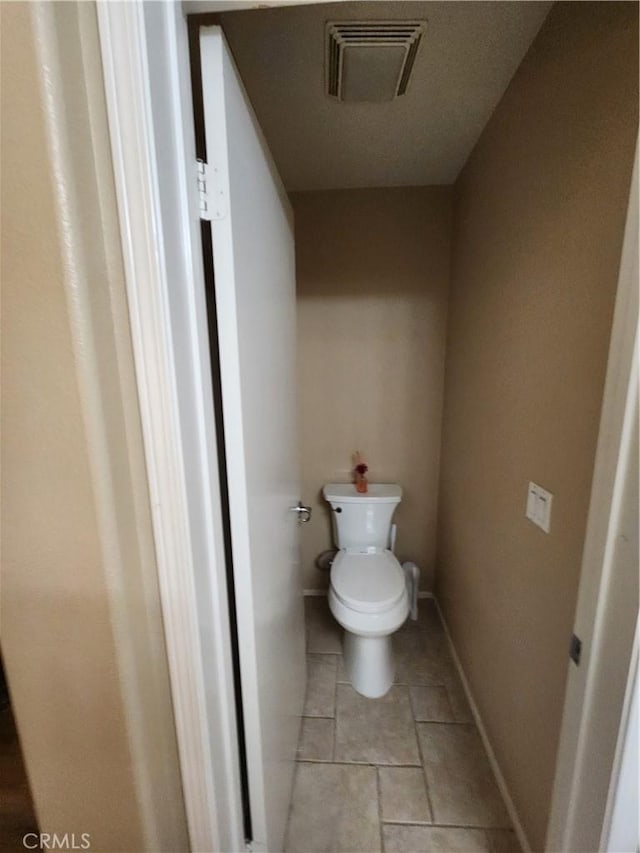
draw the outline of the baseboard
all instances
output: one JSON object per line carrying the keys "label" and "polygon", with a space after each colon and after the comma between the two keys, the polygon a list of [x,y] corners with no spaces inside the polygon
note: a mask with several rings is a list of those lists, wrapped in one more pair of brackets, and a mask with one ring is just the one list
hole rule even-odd
{"label": "baseboard", "polygon": [[446,634],[450,650],[472,712],[499,789],[504,801],[518,839],[524,853],[533,853],[526,835],[489,739],[477,705],[471,691],[470,686],[463,669],[452,639],[449,629],[436,597],[435,602]]}

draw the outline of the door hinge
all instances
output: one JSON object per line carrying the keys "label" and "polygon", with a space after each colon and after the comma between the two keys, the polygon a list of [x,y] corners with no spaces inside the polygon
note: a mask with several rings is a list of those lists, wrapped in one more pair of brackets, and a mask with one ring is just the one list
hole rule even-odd
{"label": "door hinge", "polygon": [[199,211],[200,219],[208,221],[221,219],[226,216],[227,208],[221,173],[217,166],[208,164],[199,158],[196,162],[196,178],[199,201]]}

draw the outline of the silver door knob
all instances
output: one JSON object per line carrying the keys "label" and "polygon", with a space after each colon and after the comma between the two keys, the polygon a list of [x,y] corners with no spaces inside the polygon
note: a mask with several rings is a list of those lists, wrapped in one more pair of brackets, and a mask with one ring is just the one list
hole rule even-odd
{"label": "silver door knob", "polygon": [[297,514],[299,521],[305,523],[309,522],[311,518],[312,511],[311,507],[303,505],[300,501],[297,506],[291,508],[291,511]]}

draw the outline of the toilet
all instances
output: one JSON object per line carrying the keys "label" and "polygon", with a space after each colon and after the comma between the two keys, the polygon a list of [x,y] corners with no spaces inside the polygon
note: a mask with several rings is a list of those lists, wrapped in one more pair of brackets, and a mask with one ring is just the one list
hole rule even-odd
{"label": "toilet", "polygon": [[385,694],[392,685],[395,672],[391,635],[405,622],[410,611],[403,569],[389,547],[392,517],[402,498],[402,488],[395,484],[369,484],[367,494],[359,494],[353,484],[327,484],[322,491],[332,510],[334,541],[339,550],[332,564],[330,577],[329,604],[332,614],[345,631],[343,645],[345,666],[354,689],[366,697],[376,698]]}

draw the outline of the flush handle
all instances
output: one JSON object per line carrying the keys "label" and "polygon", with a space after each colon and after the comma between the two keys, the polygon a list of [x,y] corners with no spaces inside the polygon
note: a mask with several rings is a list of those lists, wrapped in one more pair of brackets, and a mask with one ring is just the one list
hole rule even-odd
{"label": "flush handle", "polygon": [[309,522],[312,514],[312,510],[310,506],[304,506],[300,500],[296,507],[292,507],[291,511],[297,514],[299,522],[305,523]]}

